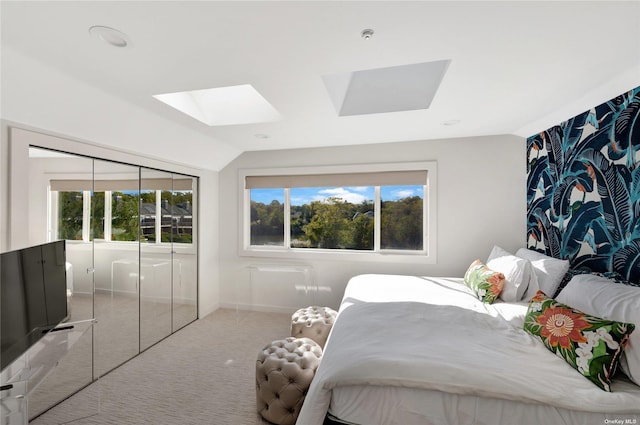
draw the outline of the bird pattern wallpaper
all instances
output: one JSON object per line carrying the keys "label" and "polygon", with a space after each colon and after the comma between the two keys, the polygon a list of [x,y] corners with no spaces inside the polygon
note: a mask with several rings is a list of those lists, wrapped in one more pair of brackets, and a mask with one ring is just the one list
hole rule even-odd
{"label": "bird pattern wallpaper", "polygon": [[616,272],[630,282],[640,282],[640,87],[637,87],[560,124],[527,139],[527,246],[552,257],[570,260],[573,269],[587,269],[597,272]]}

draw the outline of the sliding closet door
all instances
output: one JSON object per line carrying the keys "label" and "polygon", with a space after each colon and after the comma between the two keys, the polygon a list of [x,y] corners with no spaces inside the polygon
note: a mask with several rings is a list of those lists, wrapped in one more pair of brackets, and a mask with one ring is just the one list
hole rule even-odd
{"label": "sliding closet door", "polygon": [[171,173],[141,168],[141,191],[140,214],[141,231],[140,246],[140,277],[140,340],[142,351],[172,333],[172,278],[173,272],[171,239],[172,217],[171,209],[172,199],[172,182]]}
{"label": "sliding closet door", "polygon": [[[33,418],[92,382],[93,374],[92,331],[90,321],[93,317],[93,259],[92,244],[89,237],[90,203],[93,180],[93,159],[31,147],[29,151],[29,211],[25,212],[29,216],[31,237],[30,244],[36,244],[58,240],[66,240],[66,257],[68,324],[73,324],[74,332],[69,337],[67,354],[59,360],[55,368],[48,370],[49,374],[29,396],[29,418]],[[89,393],[83,410],[67,414],[68,421],[97,413],[98,400]],[[41,341],[41,345],[52,344],[47,336]],[[32,365],[36,370],[39,365]]]}
{"label": "sliding closet door", "polygon": [[[197,318],[198,275],[197,270],[197,178],[141,167],[31,147],[29,154],[29,210],[25,212],[29,220],[29,240],[33,245],[61,239],[66,240],[69,325],[73,323],[75,339],[68,353],[30,396],[28,408],[30,418],[34,417]],[[100,386],[94,386],[83,408],[64,417],[70,421],[96,414],[100,408]]]}
{"label": "sliding closet door", "polygon": [[171,198],[172,223],[173,269],[173,330],[175,331],[193,321],[197,318],[197,242],[196,238],[197,232],[197,178],[173,174],[173,194]]}
{"label": "sliding closet door", "polygon": [[139,332],[139,279],[140,273],[139,250],[139,206],[140,200],[139,177],[139,167],[98,160],[94,160],[94,180],[91,211],[91,234],[94,250],[94,274],[95,290],[94,299],[95,317],[98,323],[95,327],[94,368],[98,377],[137,355],[140,351]]}

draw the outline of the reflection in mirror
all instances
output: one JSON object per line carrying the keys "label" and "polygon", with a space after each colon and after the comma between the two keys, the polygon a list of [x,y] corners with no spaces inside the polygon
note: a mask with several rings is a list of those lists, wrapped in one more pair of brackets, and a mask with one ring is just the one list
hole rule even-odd
{"label": "reflection in mirror", "polygon": [[[34,245],[61,239],[66,240],[69,322],[98,320],[90,329],[78,333],[80,337],[51,373],[29,396],[29,418],[33,418],[178,329],[197,319],[197,178],[32,147],[29,152],[29,243]],[[68,422],[98,413],[100,391],[91,393],[84,412],[70,412]]]}
{"label": "reflection in mirror", "polygon": [[94,369],[96,378],[128,360],[139,353],[139,274],[138,249],[139,217],[138,206],[140,201],[139,182],[139,167],[98,160],[94,160],[94,174],[93,189],[91,193],[91,214],[90,237],[93,242],[94,254],[94,278],[95,286],[94,299],[95,317],[97,321],[95,336]]}
{"label": "reflection in mirror", "polygon": [[172,184],[171,173],[141,168],[140,220],[141,226],[140,260],[140,345],[142,351],[172,333],[171,309],[172,293],[171,281],[172,271],[171,225],[172,219],[169,207],[172,195]]}
{"label": "reflection in mirror", "polygon": [[[29,148],[29,244],[34,245],[66,238],[66,256],[67,294],[69,317],[67,322],[72,323],[93,318],[93,275],[87,273],[93,266],[92,246],[88,237],[90,192],[93,178],[93,159],[33,147]],[[72,345],[68,352],[51,372],[29,396],[29,418],[33,418],[55,404],[63,400],[92,381],[92,333],[90,328]],[[70,420],[80,418],[76,414],[96,414],[99,402],[95,398],[87,402],[87,412],[74,412]]]}
{"label": "reflection in mirror", "polygon": [[171,206],[172,216],[173,266],[173,332],[197,319],[197,242],[196,237],[197,233],[196,206],[197,196],[197,179],[185,176],[173,175],[173,193]]}

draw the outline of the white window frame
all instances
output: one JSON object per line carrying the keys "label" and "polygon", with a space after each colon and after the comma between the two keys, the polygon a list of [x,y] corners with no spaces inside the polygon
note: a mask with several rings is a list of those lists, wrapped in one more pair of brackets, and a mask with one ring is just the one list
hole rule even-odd
{"label": "white window frame", "polygon": [[[56,240],[58,233],[59,195],[60,191],[52,190],[49,185],[48,194],[48,232],[50,241]],[[83,194],[82,240],[67,241],[71,243],[87,243],[91,241],[90,235],[91,223],[91,201],[92,191],[88,190],[77,190]],[[138,244],[140,241],[112,241],[112,190],[105,190],[105,207],[104,216],[105,224],[103,229],[104,233],[104,239],[95,239],[107,243],[132,244]],[[177,242],[161,242],[161,225],[155,225],[156,241],[152,243],[144,243],[150,246],[172,245],[188,247],[195,246],[195,237],[191,243]],[[161,190],[156,190],[156,199],[155,204],[156,210],[156,224],[160,222],[157,217],[161,217]]]}
{"label": "white window frame", "polygon": [[[300,259],[319,259],[349,261],[372,261],[435,264],[437,260],[436,252],[437,172],[437,161],[425,161],[421,162],[366,164],[333,166],[238,169],[239,207],[241,222],[238,227],[239,256]],[[281,175],[294,176],[326,174],[391,172],[395,171],[427,171],[427,183],[424,187],[423,201],[427,207],[423,209],[423,251],[380,249],[380,219],[375,219],[374,244],[376,249],[372,251],[339,249],[290,248],[290,220],[289,189],[284,187],[284,221],[285,227],[284,246],[258,246],[250,244],[250,189],[245,189],[245,179],[249,176],[277,176]],[[376,211],[380,211],[380,188],[375,186],[375,195]]]}

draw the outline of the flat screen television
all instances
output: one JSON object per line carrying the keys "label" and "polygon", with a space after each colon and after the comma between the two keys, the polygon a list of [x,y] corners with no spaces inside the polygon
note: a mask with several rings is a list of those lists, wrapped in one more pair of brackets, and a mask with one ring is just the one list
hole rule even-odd
{"label": "flat screen television", "polygon": [[66,242],[62,240],[8,252],[1,253],[0,270],[0,335],[1,345],[0,358],[1,370],[3,370],[52,329],[67,317],[66,278]]}

